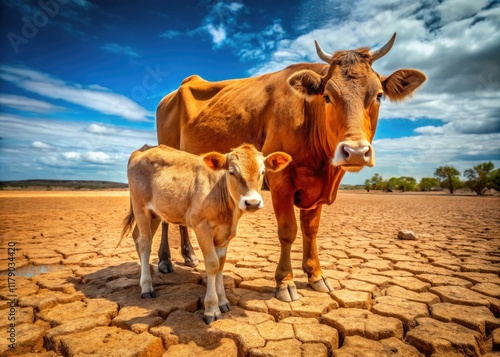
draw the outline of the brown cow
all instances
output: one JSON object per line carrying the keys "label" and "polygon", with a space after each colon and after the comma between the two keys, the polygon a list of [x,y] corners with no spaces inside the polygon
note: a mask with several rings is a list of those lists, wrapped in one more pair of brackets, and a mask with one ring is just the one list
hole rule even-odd
{"label": "brown cow", "polygon": [[[221,151],[243,142],[250,142],[265,154],[278,150],[287,152],[294,157],[294,162],[281,172],[266,175],[266,181],[271,191],[281,247],[281,253],[275,276],[277,285],[276,297],[285,302],[299,299],[293,280],[290,253],[297,231],[294,206],[300,208],[300,219],[303,238],[303,270],[307,274],[309,283],[316,291],[329,292],[333,289],[322,274],[317,251],[316,239],[323,204],[332,204],[345,171],[358,172],[365,166],[373,166],[375,162],[374,150],[371,144],[376,130],[381,99],[385,96],[392,101],[400,101],[411,95],[427,78],[423,73],[414,69],[400,69],[388,76],[381,76],[372,69],[372,64],[390,50],[395,40],[395,33],[390,41],[378,50],[371,51],[367,48],[335,52],[331,55],[324,52],[316,41],[317,54],[328,64],[302,63],[290,66],[281,71],[244,79],[208,82],[197,76],[187,77],[178,89],[163,98],[157,109],[157,130],[159,142],[193,153],[201,153],[207,149]],[[165,272],[167,239],[165,226],[159,265]]]}
{"label": "brown cow", "polygon": [[199,156],[177,150],[160,144],[157,148],[145,146],[131,155],[128,166],[128,175],[130,194],[130,210],[123,223],[122,239],[130,230],[135,219],[137,224],[133,234],[137,252],[141,262],[141,274],[140,281],[142,298],[155,298],[149,266],[152,240],[161,220],[192,227],[195,232],[204,257],[207,276],[207,289],[204,302],[205,306],[204,320],[209,323],[220,317],[221,312],[228,312],[230,305],[225,294],[222,273],[229,241],[236,236],[238,222],[244,212],[255,212],[264,206],[260,193],[265,171],[277,172],[285,168],[292,159],[288,154],[277,152],[265,157],[251,145],[243,145],[225,155],[213,152]]}

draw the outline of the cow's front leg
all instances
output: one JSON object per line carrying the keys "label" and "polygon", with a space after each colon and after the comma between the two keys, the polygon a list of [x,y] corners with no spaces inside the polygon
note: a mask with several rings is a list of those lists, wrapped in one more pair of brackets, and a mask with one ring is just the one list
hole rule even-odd
{"label": "cow's front leg", "polygon": [[300,213],[301,228],[303,237],[303,262],[302,266],[304,271],[308,277],[308,283],[314,290],[322,292],[331,292],[333,289],[327,280],[322,274],[318,254],[316,240],[322,210],[322,206],[318,206],[317,208],[310,210],[301,210]]}
{"label": "cow's front leg", "polygon": [[227,249],[227,245],[224,247],[217,247],[215,248],[219,261],[219,270],[216,276],[216,288],[218,299],[218,306],[222,313],[228,312],[231,308],[230,303],[226,296],[225,291],[223,279],[223,270],[226,258]]}
{"label": "cow's front leg", "polygon": [[280,257],[276,271],[275,276],[277,287],[276,298],[285,302],[291,302],[299,299],[295,284],[293,280],[293,275],[291,263],[291,248],[297,233],[297,227],[294,209],[293,195],[277,189],[271,191],[274,209],[277,220],[278,228],[278,234],[281,248]]}
{"label": "cow's front leg", "polygon": [[162,232],[161,241],[158,253],[159,258],[158,269],[160,272],[165,274],[170,273],[174,271],[171,259],[171,255],[169,246],[168,237],[168,222],[162,222]]}
{"label": "cow's front leg", "polygon": [[181,237],[181,252],[185,262],[185,265],[191,267],[196,267],[199,263],[199,261],[195,254],[191,242],[192,234],[192,229],[188,228],[185,226],[179,226],[180,233]]}
{"label": "cow's front leg", "polygon": [[216,277],[219,270],[219,258],[214,247],[212,230],[208,224],[201,224],[195,228],[195,230],[200,248],[202,251],[204,258],[207,277],[207,283],[206,292],[204,300],[204,305],[205,309],[204,314],[204,319],[205,323],[209,324],[214,321],[220,319],[221,315],[221,311],[218,305],[218,297],[216,285]]}

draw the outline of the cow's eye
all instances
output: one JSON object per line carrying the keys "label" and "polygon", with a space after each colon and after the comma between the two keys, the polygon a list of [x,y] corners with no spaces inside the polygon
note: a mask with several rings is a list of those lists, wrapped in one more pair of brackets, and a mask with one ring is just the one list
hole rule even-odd
{"label": "cow's eye", "polygon": [[331,101],[328,95],[324,94],[326,95],[323,95],[324,98],[326,103],[330,103]]}
{"label": "cow's eye", "polygon": [[235,170],[234,167],[229,167],[228,171],[230,175],[234,175],[235,174]]}
{"label": "cow's eye", "polygon": [[381,92],[377,94],[377,100],[379,101],[383,98],[384,94]]}

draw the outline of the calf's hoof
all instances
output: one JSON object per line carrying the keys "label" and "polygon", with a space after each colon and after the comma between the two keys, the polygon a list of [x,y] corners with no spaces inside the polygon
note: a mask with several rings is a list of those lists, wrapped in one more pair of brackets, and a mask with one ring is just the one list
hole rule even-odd
{"label": "calf's hoof", "polygon": [[290,302],[294,301],[299,300],[299,296],[297,292],[295,284],[293,282],[289,284],[285,283],[284,283],[279,286],[278,287],[275,296],[278,300],[285,302]]}
{"label": "calf's hoof", "polygon": [[193,268],[197,266],[198,266],[199,262],[198,258],[196,256],[192,255],[191,256],[183,255],[183,256],[185,263],[186,266],[193,267]]}
{"label": "calf's hoof", "polygon": [[172,273],[174,270],[172,263],[170,260],[161,260],[158,265],[158,271],[164,274]]}
{"label": "calf's hoof", "polygon": [[144,299],[156,298],[156,294],[153,290],[152,292],[148,292],[144,293],[141,294],[141,298]]}
{"label": "calf's hoof", "polygon": [[314,281],[310,281],[308,282],[311,287],[316,291],[320,292],[324,292],[328,293],[333,291],[332,287],[326,278],[327,277],[321,276],[319,280]]}
{"label": "calf's hoof", "polygon": [[215,321],[220,319],[221,318],[221,314],[214,313],[207,315],[206,313],[203,318],[204,321],[207,325],[210,324]]}
{"label": "calf's hoof", "polygon": [[220,305],[219,304],[219,309],[220,309],[222,313],[226,313],[226,312],[230,311],[231,307],[230,303],[228,301],[228,303]]}

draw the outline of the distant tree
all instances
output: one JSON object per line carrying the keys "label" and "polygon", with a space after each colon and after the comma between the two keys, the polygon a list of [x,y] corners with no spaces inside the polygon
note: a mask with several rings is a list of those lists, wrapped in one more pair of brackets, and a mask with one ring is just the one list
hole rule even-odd
{"label": "distant tree", "polygon": [[491,176],[491,184],[490,182],[491,188],[492,188],[498,191],[500,191],[500,169],[495,169],[497,170],[492,171]]}
{"label": "distant tree", "polygon": [[441,187],[449,189],[450,193],[453,194],[455,190],[461,186],[461,182],[459,178],[460,172],[454,167],[450,165],[446,165],[438,167],[435,171],[434,176],[438,178]]}
{"label": "distant tree", "polygon": [[399,184],[398,189],[399,189],[404,192],[407,191],[415,191],[416,185],[416,178],[404,176],[399,178]]}
{"label": "distant tree", "polygon": [[388,180],[384,182],[384,190],[388,192],[391,192],[398,189],[401,185],[401,182],[399,178],[393,177]]}
{"label": "distant tree", "polygon": [[384,182],[382,176],[381,176],[377,173],[375,173],[373,177],[372,175],[371,182],[371,189],[376,190],[383,190],[384,188]]}
{"label": "distant tree", "polygon": [[466,186],[473,190],[476,194],[481,196],[485,194],[488,188],[492,187],[492,179],[491,174],[494,168],[494,164],[491,162],[485,162],[477,165],[470,169],[464,170],[464,176],[468,179],[465,183]]}
{"label": "distant tree", "polygon": [[419,185],[419,189],[422,191],[430,191],[435,188],[438,187],[439,187],[439,183],[438,179],[434,178],[423,177],[420,181]]}
{"label": "distant tree", "polygon": [[370,179],[366,179],[364,183],[364,186],[368,193],[370,191],[371,187],[371,183]]}
{"label": "distant tree", "polygon": [[392,192],[394,190],[399,190],[403,192],[408,191],[415,191],[416,185],[416,179],[412,177],[403,176],[398,178],[397,177],[393,177],[389,179],[390,180],[384,182],[384,190],[388,192]]}

